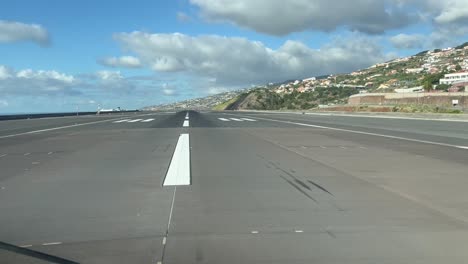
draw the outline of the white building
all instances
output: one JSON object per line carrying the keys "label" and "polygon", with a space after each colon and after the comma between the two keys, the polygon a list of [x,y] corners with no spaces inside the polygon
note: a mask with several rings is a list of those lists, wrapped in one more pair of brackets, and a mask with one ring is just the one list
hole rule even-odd
{"label": "white building", "polygon": [[394,91],[397,93],[413,93],[424,92],[424,88],[422,86],[418,86],[418,87],[409,88],[395,89]]}
{"label": "white building", "polygon": [[455,83],[466,82],[468,82],[468,72],[457,72],[459,73],[445,74],[445,75],[443,79],[440,79],[440,84],[446,84],[451,85]]}

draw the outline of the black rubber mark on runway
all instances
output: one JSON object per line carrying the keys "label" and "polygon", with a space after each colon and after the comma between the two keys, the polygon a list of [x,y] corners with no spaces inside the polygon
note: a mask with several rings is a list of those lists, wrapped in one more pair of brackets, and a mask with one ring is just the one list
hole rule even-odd
{"label": "black rubber mark on runway", "polygon": [[328,230],[326,230],[326,232],[330,237],[335,238],[336,238],[336,236],[332,231]]}
{"label": "black rubber mark on runway", "polygon": [[307,193],[294,183],[281,175],[280,176],[280,177],[296,189],[304,195],[315,202],[316,203],[317,203],[319,202]]}
{"label": "black rubber mark on runway", "polygon": [[296,179],[294,179],[296,183],[309,190],[310,192],[311,190],[311,188],[306,184],[302,181],[298,179],[294,178]]}
{"label": "black rubber mark on runway", "polygon": [[318,188],[329,194],[333,196],[333,194],[323,187],[316,183],[310,180],[307,181],[312,184]]}
{"label": "black rubber mark on runway", "polygon": [[50,263],[65,264],[78,264],[80,263],[76,262],[62,258],[51,255],[33,250],[25,248],[19,247],[18,246],[2,242],[0,242],[0,249],[1,249],[19,254],[31,257],[38,259],[43,260]]}

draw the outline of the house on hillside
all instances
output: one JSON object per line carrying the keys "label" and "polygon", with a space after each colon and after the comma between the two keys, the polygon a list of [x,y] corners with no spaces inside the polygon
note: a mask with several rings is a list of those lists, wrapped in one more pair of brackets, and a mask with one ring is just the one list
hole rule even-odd
{"label": "house on hillside", "polygon": [[446,84],[451,85],[457,83],[459,83],[468,82],[468,71],[462,71],[464,72],[460,72],[449,74],[445,74],[444,78],[439,80],[439,83],[442,84]]}

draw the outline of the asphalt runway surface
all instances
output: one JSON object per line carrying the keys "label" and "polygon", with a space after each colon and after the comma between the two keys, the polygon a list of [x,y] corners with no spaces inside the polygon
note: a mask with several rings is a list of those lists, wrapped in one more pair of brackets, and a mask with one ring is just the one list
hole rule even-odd
{"label": "asphalt runway surface", "polygon": [[[246,112],[181,112],[155,112],[6,121],[0,123],[0,263],[277,263],[468,263],[468,122]],[[189,177],[190,185],[166,186],[172,165],[175,177]],[[187,141],[181,142],[181,135],[186,135]],[[188,182],[176,178],[173,182]]]}

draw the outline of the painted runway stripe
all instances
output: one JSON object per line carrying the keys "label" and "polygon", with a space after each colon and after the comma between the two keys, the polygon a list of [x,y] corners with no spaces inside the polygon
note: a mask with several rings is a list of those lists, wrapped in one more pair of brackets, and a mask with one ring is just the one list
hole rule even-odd
{"label": "painted runway stripe", "polygon": [[231,120],[224,118],[217,118],[220,120],[225,122],[229,122]]}
{"label": "painted runway stripe", "polygon": [[121,123],[130,121],[132,119],[126,119],[122,120],[115,121],[112,123]]}
{"label": "painted runway stripe", "polygon": [[144,119],[135,119],[128,121],[128,123],[134,123],[142,121]]}
{"label": "painted runway stripe", "polygon": [[248,118],[240,118],[243,120],[251,122],[256,122],[256,120]]}
{"label": "painted runway stripe", "polygon": [[186,119],[183,123],[183,127],[189,127],[189,121],[187,120]]}
{"label": "painted runway stripe", "polygon": [[243,122],[244,120],[237,118],[229,118],[234,121]]}
{"label": "painted runway stripe", "polygon": [[57,245],[59,245],[63,243],[61,242],[50,242],[49,243],[45,243],[41,244],[44,246]]}
{"label": "painted runway stripe", "polygon": [[191,178],[190,171],[191,173],[190,164],[190,145],[189,134],[181,134],[179,138],[172,158],[164,181],[163,186],[168,186],[191,185]]}
{"label": "painted runway stripe", "polygon": [[468,146],[462,146],[449,144],[438,142],[408,138],[397,136],[388,135],[362,131],[356,130],[344,129],[340,128],[323,126],[315,125],[304,123],[296,122],[281,120],[266,118],[259,117],[255,117],[255,118],[263,120],[276,122],[295,125],[315,128],[346,132],[350,133],[366,135],[394,139],[412,142],[422,143],[455,148],[468,150]]}
{"label": "painted runway stripe", "polygon": [[141,122],[146,123],[147,122],[151,122],[155,120],[156,119],[151,118],[151,119],[142,120]]}

